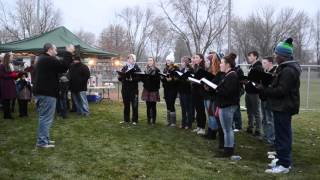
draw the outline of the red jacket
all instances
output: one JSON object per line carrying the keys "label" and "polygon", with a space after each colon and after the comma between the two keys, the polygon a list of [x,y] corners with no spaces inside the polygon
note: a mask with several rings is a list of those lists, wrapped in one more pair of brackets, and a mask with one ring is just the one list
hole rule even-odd
{"label": "red jacket", "polygon": [[16,98],[16,90],[15,79],[17,78],[18,74],[15,72],[5,72],[5,68],[4,65],[1,64],[0,67],[0,98],[1,100],[6,99],[12,99]]}

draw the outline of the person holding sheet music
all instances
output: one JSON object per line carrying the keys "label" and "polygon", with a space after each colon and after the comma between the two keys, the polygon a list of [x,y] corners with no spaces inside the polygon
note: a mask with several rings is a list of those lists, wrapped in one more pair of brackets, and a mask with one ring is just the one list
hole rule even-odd
{"label": "person holding sheet music", "polygon": [[274,74],[274,78],[272,82],[268,87],[262,86],[258,86],[262,95],[267,97],[268,102],[270,102],[270,106],[273,112],[274,117],[275,137],[276,159],[269,164],[270,168],[265,171],[266,173],[277,174],[284,174],[289,172],[291,168],[292,159],[292,143],[293,139],[292,134],[292,125],[291,127],[292,116],[299,113],[300,101],[300,82],[301,68],[298,62],[293,60],[293,38],[289,38],[283,42],[280,42],[276,47],[274,53],[274,58],[277,62],[278,66]]}
{"label": "person holding sheet music", "polygon": [[240,89],[240,85],[239,78],[235,70],[234,71],[235,65],[236,54],[232,53],[222,58],[220,66],[221,71],[225,73],[223,77],[215,91],[216,95],[216,104],[219,109],[219,117],[221,125],[223,130],[224,136],[224,150],[223,157],[231,157],[234,153],[234,147],[235,143],[234,134],[233,127],[232,129],[233,120],[239,101],[240,95],[239,93]]}
{"label": "person holding sheet music", "polygon": [[164,90],[164,98],[166,103],[167,111],[167,126],[176,127],[176,116],[175,103],[177,96],[178,90],[178,86],[177,79],[174,74],[175,72],[179,70],[178,66],[174,64],[174,58],[169,56],[168,55],[166,62],[166,66],[163,71],[162,82]]}
{"label": "person holding sheet music", "polygon": [[[261,101],[262,117],[263,137],[264,141],[268,144],[272,146],[274,145],[274,139],[275,141],[274,132],[274,124],[273,113],[271,109],[270,103],[267,101],[266,97],[260,96]],[[272,74],[275,72],[276,66],[273,65],[273,57],[266,57],[262,59],[262,63],[264,70],[268,73]],[[265,84],[266,88],[268,85],[269,84]]]}
{"label": "person holding sheet music", "polygon": [[[195,108],[196,114],[197,128],[192,131],[195,132],[199,135],[205,135],[206,120],[206,116],[204,104],[204,99],[203,95],[204,89],[202,84],[192,83],[192,97],[196,97],[193,100],[193,104]],[[205,70],[205,63],[204,56],[201,54],[195,54],[193,58],[194,70],[194,74],[195,72],[194,78],[199,80],[203,78]]]}
{"label": "person holding sheet music", "polygon": [[138,121],[138,95],[139,91],[138,90],[138,86],[139,78],[133,73],[137,72],[141,72],[141,71],[139,67],[136,63],[136,55],[133,54],[129,54],[128,56],[126,65],[122,68],[120,72],[118,72],[119,75],[118,80],[123,83],[122,84],[122,88],[121,92],[123,100],[124,106],[124,119],[121,123],[121,124],[130,122],[130,104],[132,108],[132,123],[133,125],[137,125]]}
{"label": "person holding sheet music", "polygon": [[191,74],[193,73],[193,69],[191,65],[191,58],[185,56],[181,58],[181,67],[180,72],[184,74],[179,78],[179,86],[178,90],[180,99],[180,101],[182,116],[181,124],[180,128],[183,129],[189,129],[192,127],[192,123],[194,115],[194,108],[192,102],[191,85],[189,81],[187,81],[188,76],[182,76],[186,74]]}
{"label": "person holding sheet music", "polygon": [[160,100],[159,90],[160,88],[160,78],[159,73],[160,71],[156,66],[155,58],[149,57],[147,63],[147,65],[145,71],[144,70],[145,75],[143,79],[143,86],[144,88],[142,94],[142,100],[146,102],[147,108],[147,118],[148,124],[150,124],[155,125],[156,121],[157,111],[156,105]]}
{"label": "person holding sheet music", "polygon": [[[208,119],[208,128],[207,133],[204,137],[208,139],[216,139],[217,130],[218,128],[218,124],[216,119],[214,115],[216,108],[214,101],[215,101],[215,95],[213,95],[209,93],[206,93],[209,91],[205,91],[204,92],[204,103]],[[209,65],[208,72],[215,76],[217,76],[218,73],[220,73],[220,66],[221,58],[221,54],[217,54],[216,52],[211,52],[208,56],[207,58],[209,62]],[[205,89],[207,90],[208,88],[207,84],[206,86],[205,84]],[[210,81],[214,79],[209,79]]]}
{"label": "person holding sheet music", "polygon": [[[240,100],[239,98],[239,102],[234,118],[234,132],[240,132],[238,131],[242,130],[242,117],[240,109]],[[235,71],[236,71],[240,80],[240,99],[242,95],[244,95],[245,90],[244,89],[244,85],[241,80],[241,77],[244,77],[244,73],[240,66],[241,65],[239,65],[235,67]]]}
{"label": "person holding sheet music", "polygon": [[247,133],[253,134],[254,126],[255,124],[255,128],[254,135],[256,136],[260,136],[261,134],[261,102],[260,100],[258,90],[257,92],[255,88],[251,88],[253,84],[258,84],[262,81],[255,76],[253,72],[263,72],[262,63],[258,60],[259,56],[258,52],[254,51],[248,53],[248,58],[247,60],[250,65],[249,67],[248,78],[248,82],[247,82],[245,87],[246,93],[245,98],[245,102],[247,110],[248,120],[248,124]]}

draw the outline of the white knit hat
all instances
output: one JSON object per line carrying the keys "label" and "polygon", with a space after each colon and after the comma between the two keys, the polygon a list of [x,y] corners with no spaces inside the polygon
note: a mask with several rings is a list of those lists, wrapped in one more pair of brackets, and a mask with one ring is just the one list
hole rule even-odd
{"label": "white knit hat", "polygon": [[170,53],[166,58],[166,61],[170,61],[171,63],[175,62],[175,60],[174,53]]}

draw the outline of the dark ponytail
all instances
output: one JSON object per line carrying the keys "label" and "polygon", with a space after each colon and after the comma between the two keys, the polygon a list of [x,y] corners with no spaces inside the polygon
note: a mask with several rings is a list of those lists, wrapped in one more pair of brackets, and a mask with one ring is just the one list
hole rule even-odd
{"label": "dark ponytail", "polygon": [[231,52],[231,53],[224,57],[223,59],[225,59],[225,63],[228,63],[232,69],[234,69],[236,65],[235,58],[236,60],[237,55],[236,54]]}

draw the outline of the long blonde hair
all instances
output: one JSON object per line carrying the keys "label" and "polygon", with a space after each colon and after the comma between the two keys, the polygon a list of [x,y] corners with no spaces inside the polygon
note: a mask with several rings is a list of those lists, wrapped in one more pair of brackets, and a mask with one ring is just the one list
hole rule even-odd
{"label": "long blonde hair", "polygon": [[11,67],[10,63],[11,59],[12,53],[6,53],[3,59],[2,63],[4,66],[5,72],[12,72],[13,70]]}

